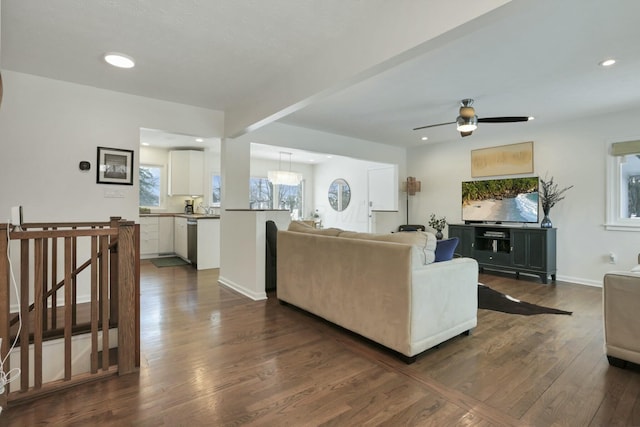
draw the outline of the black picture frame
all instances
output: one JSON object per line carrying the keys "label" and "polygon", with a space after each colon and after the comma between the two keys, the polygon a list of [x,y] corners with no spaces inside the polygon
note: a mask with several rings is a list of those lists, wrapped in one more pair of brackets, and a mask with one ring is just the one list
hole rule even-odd
{"label": "black picture frame", "polygon": [[133,185],[133,173],[134,151],[122,149],[103,147],[97,147],[97,175],[96,182],[100,184]]}

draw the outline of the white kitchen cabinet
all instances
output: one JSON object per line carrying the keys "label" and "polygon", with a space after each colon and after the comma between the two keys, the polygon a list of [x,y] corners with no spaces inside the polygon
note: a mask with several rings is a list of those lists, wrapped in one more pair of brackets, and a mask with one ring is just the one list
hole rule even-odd
{"label": "white kitchen cabinet", "polygon": [[200,218],[197,222],[197,252],[198,255],[197,270],[216,268],[220,268],[220,222],[219,218]]}
{"label": "white kitchen cabinet", "polygon": [[187,150],[169,151],[169,169],[168,192],[170,196],[180,195],[195,196],[200,196],[204,194],[204,155],[203,151]]}
{"label": "white kitchen cabinet", "polygon": [[141,258],[150,258],[156,256],[159,250],[158,242],[159,240],[159,227],[158,217],[140,217],[140,252]]}
{"label": "white kitchen cabinet", "polygon": [[176,254],[184,259],[188,259],[188,245],[187,222],[187,218],[183,217],[174,217],[174,251]]}
{"label": "white kitchen cabinet", "polygon": [[174,253],[174,216],[162,216],[158,218],[158,253],[161,255],[170,254]]}

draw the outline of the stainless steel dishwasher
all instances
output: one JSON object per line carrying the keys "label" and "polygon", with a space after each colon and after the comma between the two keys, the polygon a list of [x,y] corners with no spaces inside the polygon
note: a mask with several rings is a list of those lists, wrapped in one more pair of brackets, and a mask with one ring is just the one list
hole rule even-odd
{"label": "stainless steel dishwasher", "polygon": [[197,265],[197,220],[191,218],[187,220],[187,252],[188,258],[192,265],[195,266]]}

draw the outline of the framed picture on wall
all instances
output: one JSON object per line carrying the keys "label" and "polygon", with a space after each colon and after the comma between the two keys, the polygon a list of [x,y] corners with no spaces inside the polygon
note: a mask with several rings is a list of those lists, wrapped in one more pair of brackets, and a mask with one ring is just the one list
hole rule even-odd
{"label": "framed picture on wall", "polygon": [[526,142],[473,150],[471,152],[471,177],[481,177],[533,173],[533,141]]}
{"label": "framed picture on wall", "polygon": [[98,164],[97,173],[97,183],[108,184],[133,185],[133,169],[134,151],[114,148],[97,147],[97,160]]}

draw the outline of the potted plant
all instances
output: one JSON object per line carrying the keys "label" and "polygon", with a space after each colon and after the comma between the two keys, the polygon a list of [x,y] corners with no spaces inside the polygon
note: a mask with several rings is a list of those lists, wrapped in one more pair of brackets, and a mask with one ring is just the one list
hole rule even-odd
{"label": "potted plant", "polygon": [[554,178],[552,177],[548,180],[540,178],[541,188],[541,192],[540,196],[544,217],[541,223],[541,228],[552,228],[552,223],[548,216],[552,207],[557,203],[565,198],[563,194],[574,186],[572,185],[559,190],[558,185],[554,182]]}
{"label": "potted plant", "polygon": [[428,224],[432,229],[436,230],[435,234],[437,239],[440,240],[443,238],[442,230],[445,228],[446,224],[446,217],[436,218],[435,214],[431,214]]}

